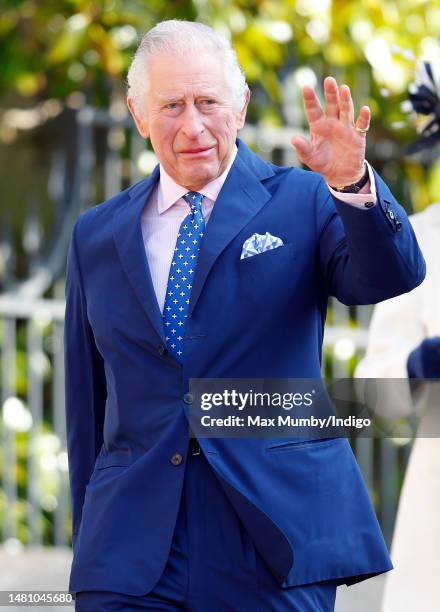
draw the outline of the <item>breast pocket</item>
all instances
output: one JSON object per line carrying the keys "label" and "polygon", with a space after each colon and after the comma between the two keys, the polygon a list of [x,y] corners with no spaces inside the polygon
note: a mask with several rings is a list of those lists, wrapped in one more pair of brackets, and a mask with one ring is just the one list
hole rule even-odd
{"label": "breast pocket", "polygon": [[256,267],[263,266],[269,263],[277,263],[277,259],[280,263],[284,258],[294,257],[295,253],[293,243],[288,243],[281,246],[256,254],[250,256],[239,260],[240,272],[245,273],[247,271],[251,271]]}
{"label": "breast pocket", "polygon": [[295,247],[293,243],[287,243],[285,245],[239,260],[238,269],[240,283],[244,293],[258,301],[264,299],[268,302],[281,299],[287,295],[292,286],[292,280],[294,276],[296,253]]}

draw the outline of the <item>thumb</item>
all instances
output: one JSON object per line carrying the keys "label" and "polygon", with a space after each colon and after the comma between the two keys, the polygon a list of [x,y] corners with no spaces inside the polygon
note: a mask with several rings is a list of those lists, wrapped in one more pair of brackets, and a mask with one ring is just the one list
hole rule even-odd
{"label": "thumb", "polygon": [[312,146],[310,142],[305,137],[301,136],[294,136],[291,141],[296,151],[298,158],[302,161],[306,161],[310,157],[312,150]]}

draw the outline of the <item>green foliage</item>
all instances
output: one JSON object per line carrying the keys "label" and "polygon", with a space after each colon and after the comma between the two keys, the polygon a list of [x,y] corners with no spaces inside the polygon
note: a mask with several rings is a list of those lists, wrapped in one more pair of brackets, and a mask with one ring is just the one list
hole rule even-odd
{"label": "green foliage", "polygon": [[[313,68],[320,82],[328,73],[351,86],[357,106],[368,103],[373,113],[369,159],[381,158],[380,150],[371,143],[391,142],[397,144],[395,157],[399,156],[403,145],[416,138],[414,127],[400,108],[413,75],[416,58],[440,58],[440,6],[436,0],[264,0],[173,0],[68,0],[41,2],[34,0],[0,0],[0,56],[3,64],[0,73],[0,96],[18,97],[24,102],[53,97],[63,100],[75,91],[83,92],[91,104],[107,108],[111,92],[123,93],[125,74],[140,36],[158,21],[169,18],[199,19],[231,37],[254,94],[248,117],[252,122],[263,120],[272,125],[284,125],[281,81],[301,66]],[[399,174],[417,175],[417,181],[411,181],[411,195],[397,189],[397,196],[417,202],[415,208],[422,209],[431,201],[440,197],[440,171],[414,170],[406,159],[401,159],[388,179],[396,189]],[[297,103],[301,78],[287,86],[293,102]]]}
{"label": "green foliage", "polygon": [[250,83],[262,83],[272,96],[277,95],[269,74],[287,64],[320,63],[324,72],[339,68],[348,81],[355,82],[357,68],[362,64],[370,69],[378,86],[388,88],[393,95],[404,93],[413,69],[411,57],[439,51],[440,7],[436,1],[402,0],[393,1],[371,0],[361,2],[357,0],[275,0],[233,1],[205,0],[165,2],[161,0],[100,0],[68,0],[47,2],[2,0],[0,19],[0,54],[3,68],[0,75],[0,92],[14,90],[25,96],[40,94],[44,96],[62,95],[79,87],[94,87],[97,73],[104,73],[110,80],[121,81],[139,36],[158,21],[165,18],[199,19],[231,36]]}

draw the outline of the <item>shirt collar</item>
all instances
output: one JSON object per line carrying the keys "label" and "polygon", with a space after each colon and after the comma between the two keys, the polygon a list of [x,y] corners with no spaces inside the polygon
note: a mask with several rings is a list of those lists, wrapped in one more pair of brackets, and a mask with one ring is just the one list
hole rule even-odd
{"label": "shirt collar", "polygon": [[[188,191],[188,189],[176,183],[160,164],[160,176],[158,188],[158,212],[161,214],[171,207],[174,203],[185,195]],[[237,146],[235,146],[228,164],[222,174],[208,183],[199,190],[204,196],[215,202],[238,152]]]}

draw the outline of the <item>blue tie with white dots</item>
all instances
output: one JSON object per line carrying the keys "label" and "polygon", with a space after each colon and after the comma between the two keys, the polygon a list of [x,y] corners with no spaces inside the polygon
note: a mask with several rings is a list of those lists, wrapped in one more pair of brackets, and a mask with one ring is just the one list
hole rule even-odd
{"label": "blue tie with white dots", "polygon": [[191,191],[183,196],[190,207],[190,212],[183,220],[179,229],[173,257],[170,268],[163,313],[163,321],[167,348],[179,363],[183,363],[184,337],[185,327],[191,292],[198,254],[205,227],[201,206],[204,195]]}

